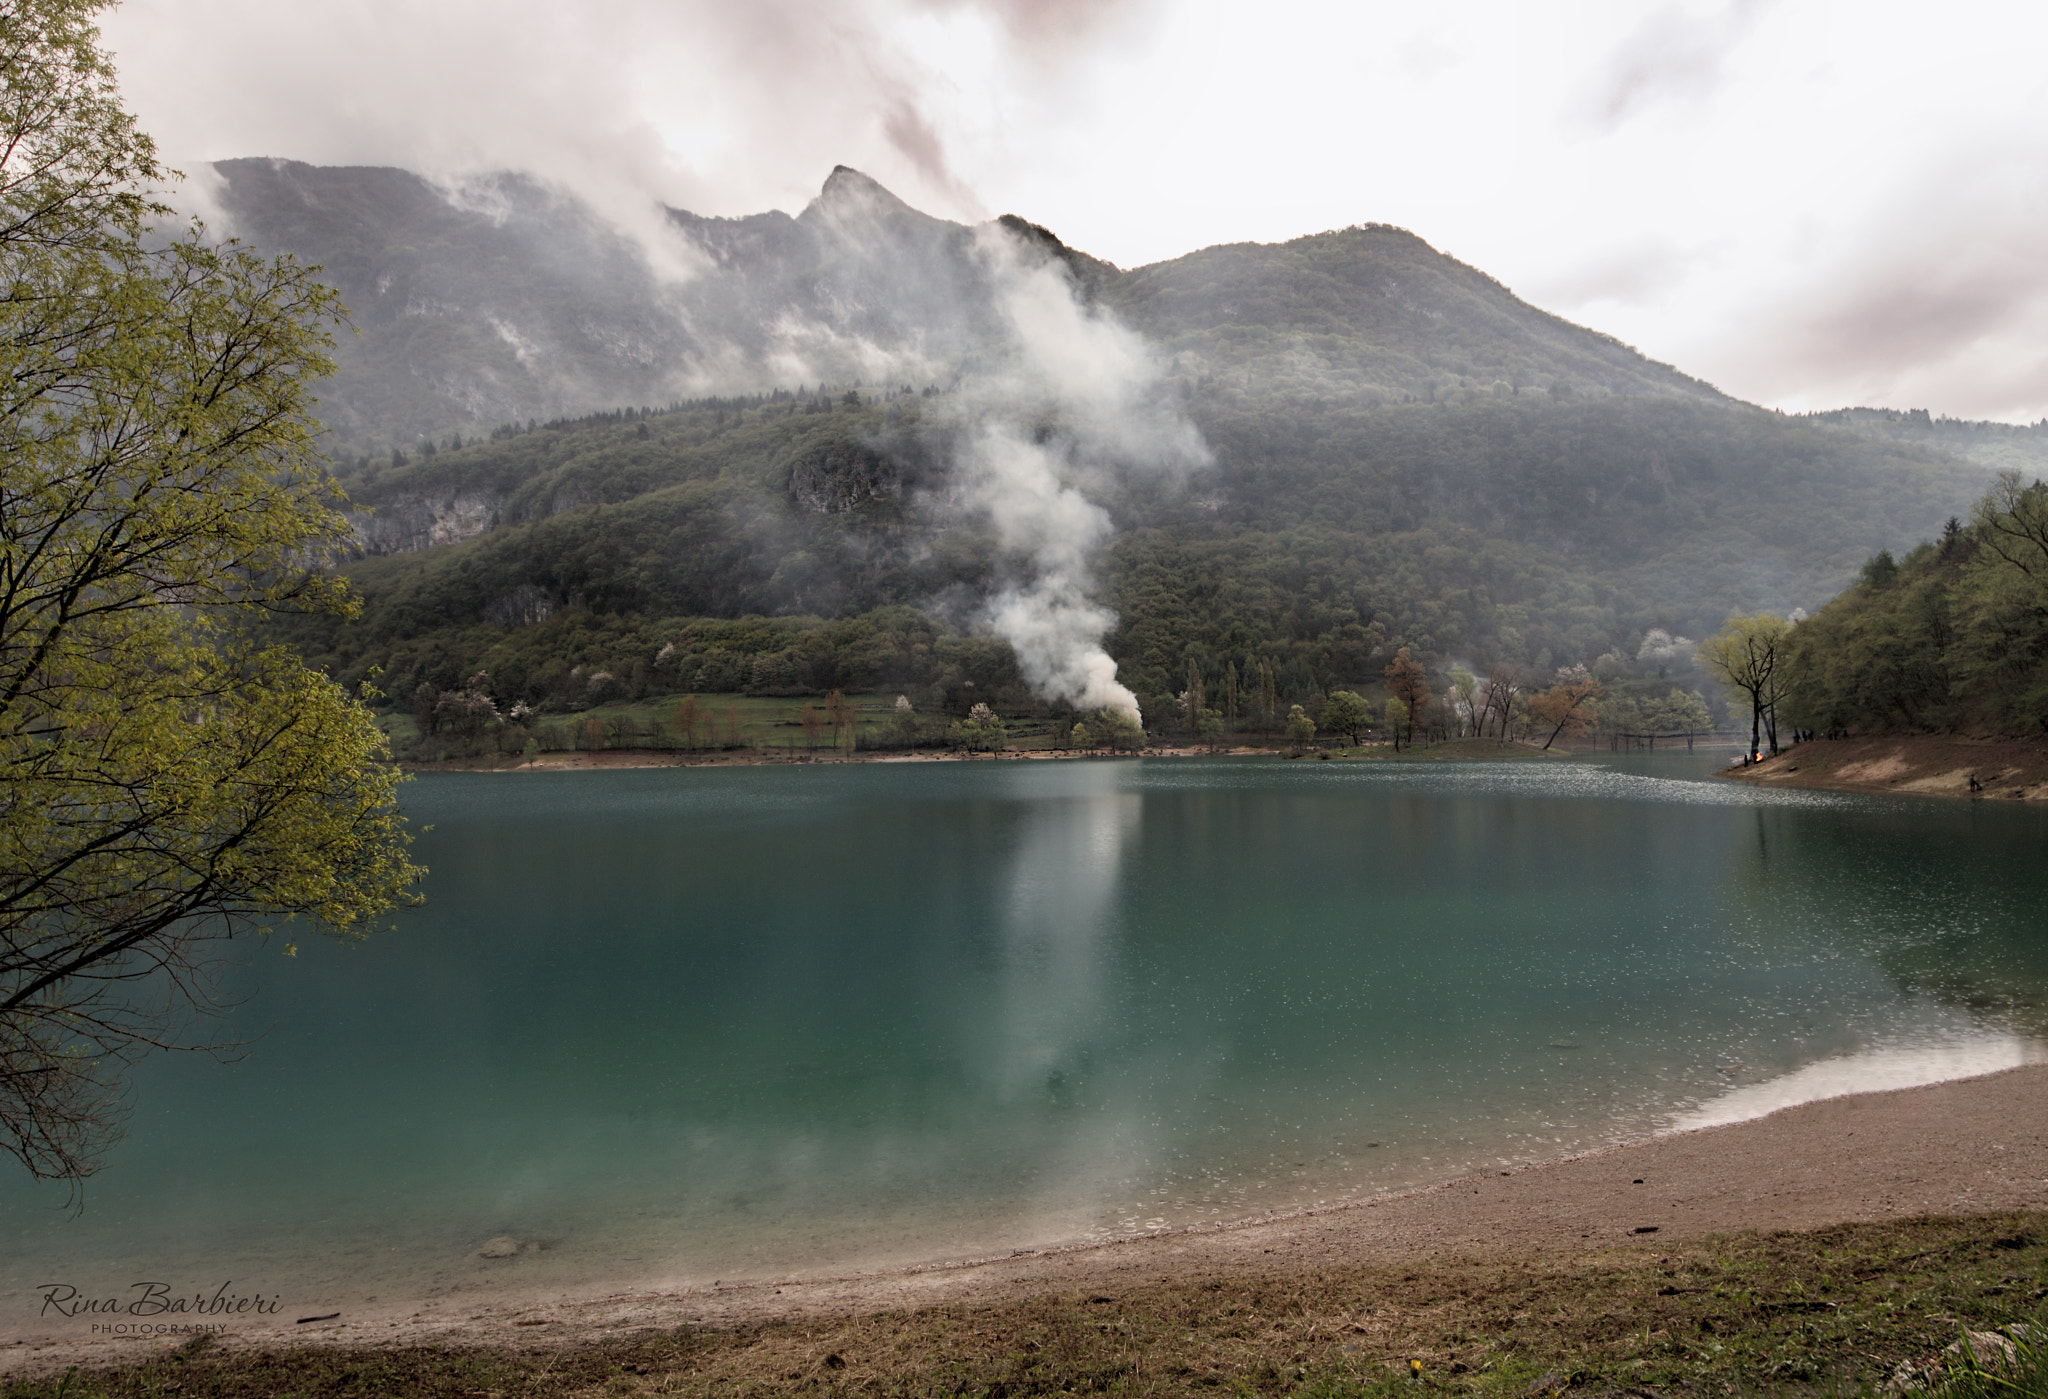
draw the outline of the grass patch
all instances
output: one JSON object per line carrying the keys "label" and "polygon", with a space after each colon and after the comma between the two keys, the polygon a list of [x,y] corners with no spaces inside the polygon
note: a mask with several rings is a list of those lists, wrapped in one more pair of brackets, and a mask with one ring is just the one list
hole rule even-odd
{"label": "grass patch", "polygon": [[[468,765],[505,766],[523,762],[525,744],[531,738],[540,752],[645,750],[678,753],[835,754],[852,750],[893,750],[906,746],[892,692],[848,695],[855,715],[851,733],[836,732],[825,719],[825,699],[818,697],[767,697],[730,694],[670,695],[592,707],[572,713],[541,713],[523,725],[500,725],[468,736],[446,733],[424,741],[417,718],[407,711],[391,711],[376,718],[401,762]],[[1054,729],[1049,720],[1022,717],[1009,719],[1011,747],[1051,747]],[[919,715],[916,747],[946,748],[950,714]],[[803,719],[807,707],[814,716],[808,729]]]}
{"label": "grass patch", "polygon": [[[829,752],[834,748],[832,730],[823,728],[814,740],[807,740],[801,716],[806,703],[822,712],[824,700],[814,697],[762,697],[731,694],[693,695],[695,746],[708,751],[730,747]],[[628,721],[635,736],[621,741],[608,732],[606,747],[656,746],[656,724],[662,726],[660,742],[670,747],[691,747],[685,735],[684,696],[673,695],[595,707],[571,713],[538,715],[526,731],[539,735],[549,752],[574,747],[591,719],[607,728],[622,719]],[[870,741],[886,732],[895,720],[894,693],[849,695],[857,707],[857,729]],[[421,737],[416,716],[401,710],[378,715],[377,722],[402,753],[417,747]]]}
{"label": "grass patch", "polygon": [[[1812,1232],[1730,1236],[1679,1247],[1302,1272],[1237,1273],[1032,1297],[1010,1302],[737,1327],[653,1330],[555,1349],[429,1347],[236,1353],[200,1346],[143,1364],[71,1375],[62,1399],[166,1395],[319,1399],[390,1395],[437,1396],[821,1395],[980,1396],[1002,1399],[1054,1394],[1384,1396],[1588,1395],[1614,1393],[1872,1394],[1901,1361],[1927,1361],[1965,1332],[2040,1319],[2048,1292],[2048,1212],[2023,1215],[1843,1226]],[[1957,1373],[1946,1381],[1954,1396],[2041,1394],[2037,1381],[1982,1383]],[[8,1384],[5,1399],[58,1399],[61,1380]]]}

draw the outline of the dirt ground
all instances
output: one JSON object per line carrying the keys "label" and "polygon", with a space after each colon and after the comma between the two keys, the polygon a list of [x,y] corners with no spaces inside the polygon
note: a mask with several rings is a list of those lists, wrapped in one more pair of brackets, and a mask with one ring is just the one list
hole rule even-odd
{"label": "dirt ground", "polygon": [[[2048,741],[1975,739],[1945,736],[1909,736],[1808,741],[1755,765],[1739,765],[1723,771],[1723,776],[1764,786],[1784,786],[2009,801],[2048,801]],[[1971,789],[1973,776],[1981,789]]]}

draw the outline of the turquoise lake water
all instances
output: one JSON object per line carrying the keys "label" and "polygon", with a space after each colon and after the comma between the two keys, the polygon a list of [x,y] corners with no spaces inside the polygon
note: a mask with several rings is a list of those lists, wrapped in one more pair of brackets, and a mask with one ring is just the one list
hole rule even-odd
{"label": "turquoise lake water", "polygon": [[[1664,756],[1542,764],[1378,765],[1247,760],[962,763],[423,777],[406,789],[430,902],[365,946],[242,947],[235,1025],[254,1040],[238,1063],[160,1055],[138,1074],[130,1132],[73,1216],[62,1192],[0,1171],[0,1326],[34,1329],[39,1283],[233,1282],[308,1310],[691,1284],[962,1256],[1223,1220],[1424,1183],[1501,1162],[1541,1159],[1803,1096],[1981,1070],[2036,1057],[2048,1018],[2048,812],[1980,804],[1752,790],[1704,779],[1708,757]],[[478,1245],[503,1234],[526,1245],[511,1259],[477,1259]]]}

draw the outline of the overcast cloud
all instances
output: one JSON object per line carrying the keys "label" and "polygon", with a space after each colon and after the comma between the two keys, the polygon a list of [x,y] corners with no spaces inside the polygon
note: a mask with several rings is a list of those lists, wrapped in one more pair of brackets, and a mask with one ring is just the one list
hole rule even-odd
{"label": "overcast cloud", "polygon": [[1870,403],[2026,421],[2048,415],[2048,80],[2039,60],[2048,13],[2010,3],[1833,3],[1829,0],[1595,0],[1555,7],[1482,0],[1455,8],[1313,0],[1265,10],[1213,0],[356,0],[130,0],[104,22],[131,102],[177,163],[246,155],[405,166],[444,178],[492,168],[524,168],[577,189],[625,224],[645,222],[651,198],[716,215],[802,207],[835,163],[858,166],[928,211],[966,220],[1015,211],[1126,267],[1233,240],[1270,241],[1367,220],[1398,223],[1543,304],[1752,400],[1792,409]]}

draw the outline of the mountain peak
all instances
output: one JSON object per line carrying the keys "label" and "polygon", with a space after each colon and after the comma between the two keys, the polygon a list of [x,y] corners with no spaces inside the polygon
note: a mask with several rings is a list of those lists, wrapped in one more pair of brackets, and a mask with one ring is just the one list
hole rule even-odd
{"label": "mountain peak", "polygon": [[1003,214],[994,221],[1021,243],[1050,256],[1064,264],[1080,286],[1093,295],[1120,274],[1115,265],[1071,248],[1049,229],[1015,214]]}
{"label": "mountain peak", "polygon": [[819,194],[806,211],[817,210],[824,213],[858,210],[872,214],[924,216],[877,181],[862,172],[842,164],[836,165],[825,181]]}

